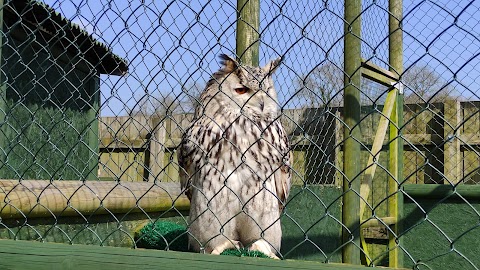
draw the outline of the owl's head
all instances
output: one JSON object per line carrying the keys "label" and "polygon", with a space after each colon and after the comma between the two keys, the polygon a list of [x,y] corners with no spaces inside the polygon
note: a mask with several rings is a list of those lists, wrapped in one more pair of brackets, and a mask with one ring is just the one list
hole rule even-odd
{"label": "owl's head", "polygon": [[259,118],[276,118],[279,112],[279,107],[277,99],[277,94],[273,84],[272,75],[280,64],[281,58],[276,59],[270,62],[263,67],[256,67],[245,65],[241,65],[234,59],[222,53],[220,57],[223,67],[218,71],[214,73],[212,77],[208,82],[204,91],[201,96],[201,100],[204,114],[212,116],[218,113],[232,113],[236,115],[243,114],[249,117]]}

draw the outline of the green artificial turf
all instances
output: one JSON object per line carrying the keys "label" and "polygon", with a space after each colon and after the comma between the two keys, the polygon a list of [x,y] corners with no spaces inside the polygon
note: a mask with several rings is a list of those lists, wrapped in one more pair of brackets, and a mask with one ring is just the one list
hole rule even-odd
{"label": "green artificial turf", "polygon": [[253,251],[243,248],[239,249],[229,249],[222,252],[221,255],[225,255],[241,257],[245,256],[246,257],[254,257],[265,258],[269,258],[268,256],[261,252],[257,251]]}
{"label": "green artificial turf", "polygon": [[[137,236],[137,246],[143,248],[166,250],[183,251],[188,251],[188,237],[185,226],[183,226],[171,221],[158,221],[153,223],[149,223],[140,230]],[[263,253],[242,248],[238,250],[234,249],[225,250],[221,255],[238,256],[239,257],[244,256],[251,257],[268,258],[268,256]]]}
{"label": "green artificial turf", "polygon": [[[337,187],[313,186],[304,187],[294,186],[291,190],[289,200],[281,220],[282,224],[282,244],[281,253],[285,258],[335,262],[341,262],[341,256],[339,248],[341,244],[341,225],[334,219],[340,219],[340,201],[341,190]],[[142,228],[137,235],[137,247],[167,250],[188,251],[188,238],[185,228],[184,220],[180,222],[174,218],[165,218],[149,224]],[[250,251],[246,249],[234,249],[224,251],[221,255],[243,256],[269,258],[265,254],[255,251]]]}
{"label": "green artificial turf", "polygon": [[137,246],[143,248],[166,250],[183,251],[188,251],[188,237],[185,227],[176,223],[167,221],[158,221],[153,223],[149,223],[140,230],[137,237]]}

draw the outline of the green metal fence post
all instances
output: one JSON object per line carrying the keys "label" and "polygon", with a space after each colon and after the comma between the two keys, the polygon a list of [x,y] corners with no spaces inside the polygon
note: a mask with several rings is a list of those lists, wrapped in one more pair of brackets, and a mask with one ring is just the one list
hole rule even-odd
{"label": "green metal fence post", "polygon": [[360,200],[359,196],[360,192],[360,145],[358,142],[361,136],[359,127],[360,115],[360,89],[361,73],[360,69],[361,63],[361,42],[360,38],[361,26],[360,18],[361,10],[361,0],[349,0],[344,2],[345,13],[344,40],[344,67],[345,71],[344,82],[345,87],[344,94],[344,116],[346,127],[345,126],[344,161],[344,172],[343,189],[344,193],[342,211],[342,221],[345,226],[342,233],[344,245],[342,252],[343,262],[351,264],[361,264],[360,255],[360,217],[359,213],[360,207]]}
{"label": "green metal fence post", "polygon": [[[1,124],[0,128],[4,132],[0,132],[0,150],[3,150],[0,156],[0,161],[3,165],[6,160],[5,149],[8,142],[7,142],[5,134],[6,130],[5,120],[6,112],[6,88],[7,90],[5,79],[6,81],[6,76],[1,75],[5,72],[0,71],[0,124]],[[3,28],[4,1],[0,0],[0,32],[1,30],[0,39],[0,67],[2,67],[3,63],[3,35],[4,37]]]}
{"label": "green metal fence post", "polygon": [[237,0],[237,20],[236,43],[236,53],[242,63],[247,65],[258,66],[259,64],[259,35],[260,13],[260,0]]}
{"label": "green metal fence post", "polygon": [[[398,268],[403,266],[403,254],[401,249],[397,247],[402,245],[402,239],[397,237],[402,230],[403,197],[401,192],[399,192],[399,184],[403,179],[403,142],[399,135],[401,135],[401,128],[403,124],[403,94],[402,85],[398,84],[399,89],[396,101],[396,107],[393,112],[390,127],[390,152],[389,170],[392,174],[388,182],[388,194],[394,194],[388,198],[389,212],[389,216],[395,217],[396,221],[392,227],[393,233],[389,233],[389,266]],[[390,13],[389,20],[389,59],[390,71],[401,75],[403,71],[403,36],[401,26],[401,22],[403,15],[403,5],[402,0],[389,0],[389,9]]]}

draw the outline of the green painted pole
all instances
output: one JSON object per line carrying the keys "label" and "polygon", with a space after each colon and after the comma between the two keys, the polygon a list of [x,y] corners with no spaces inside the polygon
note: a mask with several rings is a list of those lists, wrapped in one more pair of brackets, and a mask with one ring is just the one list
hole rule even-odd
{"label": "green painted pole", "polygon": [[361,73],[360,69],[361,63],[361,42],[360,38],[361,26],[360,18],[361,10],[361,0],[346,0],[344,6],[345,10],[344,43],[344,67],[345,71],[344,82],[344,117],[346,126],[344,135],[346,139],[344,145],[344,169],[343,190],[344,192],[342,210],[342,221],[345,227],[342,233],[344,245],[342,252],[342,258],[344,263],[355,264],[361,264],[360,255],[360,217],[359,213],[360,207],[360,166],[360,145],[358,142],[361,138],[359,125],[360,117],[360,89]]}
{"label": "green painted pole", "polygon": [[237,0],[237,20],[236,43],[236,54],[242,64],[257,66],[259,65],[259,37],[260,15],[260,0]]}
{"label": "green painted pole", "polygon": [[[4,132],[0,132],[0,163],[4,164],[6,160],[6,155],[3,154],[9,142],[8,141],[5,135],[8,129],[5,124],[6,112],[7,107],[6,102],[7,94],[6,96],[7,86],[5,82],[6,78],[1,74],[7,74],[4,72],[0,72],[0,128]],[[3,19],[5,10],[4,5],[4,1],[0,0],[0,30],[2,33],[0,36],[0,67],[3,66],[4,59],[3,44],[3,39],[4,33],[3,27],[4,23]],[[4,177],[4,175],[0,175],[0,177]]]}
{"label": "green painted pole", "polygon": [[99,120],[98,120],[100,112],[100,79],[99,74],[90,77],[91,82],[90,82],[88,91],[91,97],[90,102],[90,107],[87,112],[88,118],[90,122],[90,127],[88,127],[87,136],[88,136],[87,140],[90,151],[92,156],[89,161],[88,174],[85,176],[87,180],[98,180],[99,152]]}
{"label": "green painted pole", "polygon": [[[403,207],[403,194],[399,191],[400,187],[399,185],[403,180],[403,142],[400,138],[401,132],[401,128],[403,124],[403,87],[400,83],[398,86],[399,90],[397,95],[396,104],[390,126],[390,150],[389,169],[392,175],[389,179],[388,184],[388,195],[395,194],[389,197],[388,204],[389,216],[394,217],[396,221],[391,228],[394,232],[389,234],[389,266],[399,268],[403,266],[403,253],[399,247],[403,244],[402,237],[397,237],[402,231]],[[389,20],[389,61],[390,71],[401,75],[403,72],[403,38],[401,21],[403,17],[403,5],[402,0],[389,0],[389,9],[390,13]]]}

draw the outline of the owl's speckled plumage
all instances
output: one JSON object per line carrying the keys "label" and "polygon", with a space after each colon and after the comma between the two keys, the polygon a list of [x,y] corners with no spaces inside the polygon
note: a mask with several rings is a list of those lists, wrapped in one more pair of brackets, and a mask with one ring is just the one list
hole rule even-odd
{"label": "owl's speckled plumage", "polygon": [[225,55],[221,55],[223,68],[213,74],[200,97],[201,105],[197,108],[192,125],[185,134],[179,149],[180,173],[181,186],[191,201],[189,220],[189,244],[195,250],[219,255],[225,249],[244,246],[260,251],[272,257],[280,251],[281,234],[280,215],[289,192],[291,177],[290,165],[291,161],[288,138],[279,120],[280,113],[276,93],[271,75],[280,63],[281,59],[276,59],[262,68],[240,65],[233,59]]}

